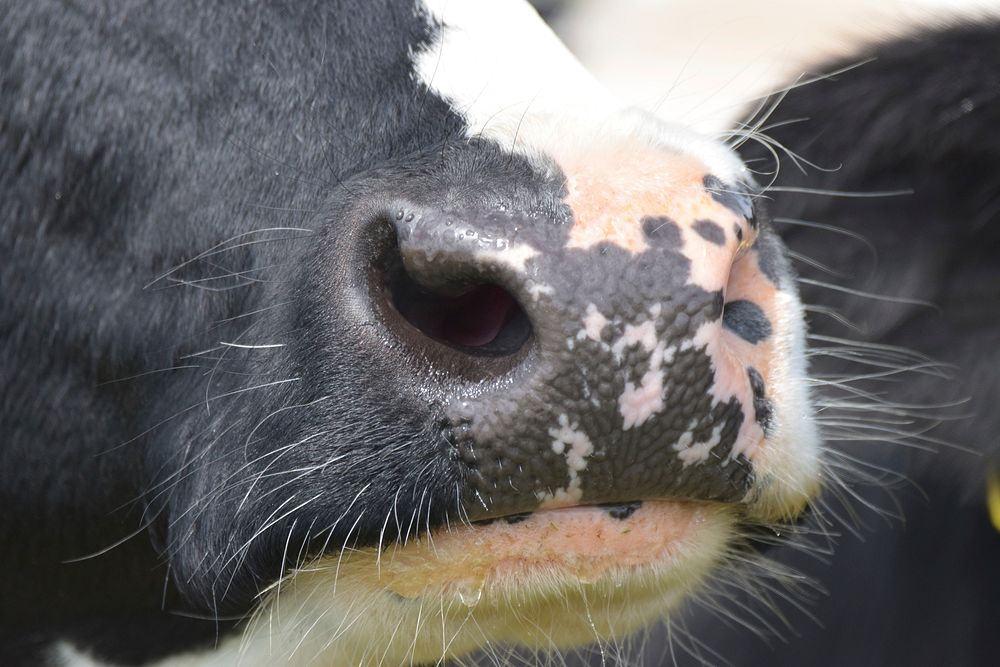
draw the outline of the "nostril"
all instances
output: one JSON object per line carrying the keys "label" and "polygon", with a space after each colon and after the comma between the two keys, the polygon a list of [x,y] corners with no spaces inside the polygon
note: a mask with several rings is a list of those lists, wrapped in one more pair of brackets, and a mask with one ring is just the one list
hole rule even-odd
{"label": "nostril", "polygon": [[394,310],[411,326],[428,338],[456,349],[466,355],[496,357],[513,355],[520,351],[531,337],[532,329],[528,317],[512,294],[497,284],[472,282],[462,285],[459,278],[445,290],[430,289],[420,284],[399,263],[388,272],[388,296]]}
{"label": "nostril", "polygon": [[443,301],[440,316],[440,335],[444,340],[457,346],[479,348],[493,343],[519,308],[513,297],[498,285],[487,284],[474,287],[467,293],[455,298]]}

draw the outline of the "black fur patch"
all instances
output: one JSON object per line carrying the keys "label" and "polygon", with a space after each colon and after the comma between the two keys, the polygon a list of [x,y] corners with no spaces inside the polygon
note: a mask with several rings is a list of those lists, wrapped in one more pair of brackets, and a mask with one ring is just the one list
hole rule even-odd
{"label": "black fur patch", "polygon": [[682,238],[680,230],[675,221],[668,217],[664,216],[650,217],[643,218],[642,223],[643,232],[650,242],[658,246],[673,248],[681,247],[682,242]]}
{"label": "black fur patch", "polygon": [[779,289],[787,289],[792,288],[795,274],[785,254],[785,250],[776,234],[768,226],[764,226],[753,247],[758,252],[758,265],[762,273]]}
{"label": "black fur patch", "polygon": [[642,501],[635,501],[624,503],[602,504],[601,507],[613,518],[620,520],[625,520],[634,514],[642,505]]}
{"label": "black fur patch", "polygon": [[[404,525],[422,502],[421,520],[440,521],[449,500],[421,493],[451,484],[433,427],[415,419],[384,372],[375,372],[383,343],[337,325],[329,300],[311,309],[299,299],[302,273],[334,273],[334,267],[308,264],[325,224],[350,237],[349,223],[327,220],[328,202],[355,190],[350,178],[375,167],[384,168],[424,151],[439,159],[444,143],[464,135],[464,119],[412,78],[412,54],[430,44],[435,30],[408,2],[361,1],[276,3],[222,0],[197,6],[124,0],[90,8],[71,8],[52,0],[0,6],[0,286],[0,378],[0,489],[18,508],[0,515],[0,664],[13,664],[41,638],[67,638],[112,664],[144,664],[179,650],[213,644],[254,602],[263,584],[280,576],[282,553],[305,556],[325,542],[342,545],[354,519],[333,525],[357,497],[367,508],[353,534],[379,531],[395,499]],[[311,468],[292,488],[261,472]],[[416,489],[413,470],[397,452],[431,461]],[[304,329],[319,322],[330,337],[321,343]],[[363,243],[346,263],[363,272]],[[360,283],[357,272],[348,271],[339,286]],[[301,514],[272,513],[286,501]],[[27,654],[22,664],[44,664],[40,656]],[[333,460],[350,445],[350,460]],[[271,516],[272,526],[251,540]]]}

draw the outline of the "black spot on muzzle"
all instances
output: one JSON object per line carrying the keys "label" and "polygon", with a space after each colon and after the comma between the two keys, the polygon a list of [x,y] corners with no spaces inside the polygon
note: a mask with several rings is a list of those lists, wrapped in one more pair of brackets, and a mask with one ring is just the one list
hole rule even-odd
{"label": "black spot on muzzle", "polygon": [[749,343],[756,344],[769,337],[772,332],[771,323],[761,308],[756,303],[746,300],[735,300],[725,304],[723,319],[724,326]]}
{"label": "black spot on muzzle", "polygon": [[766,395],[766,387],[762,376],[754,367],[748,367],[748,376],[753,396],[755,419],[765,432],[769,432],[773,419],[773,405]]}

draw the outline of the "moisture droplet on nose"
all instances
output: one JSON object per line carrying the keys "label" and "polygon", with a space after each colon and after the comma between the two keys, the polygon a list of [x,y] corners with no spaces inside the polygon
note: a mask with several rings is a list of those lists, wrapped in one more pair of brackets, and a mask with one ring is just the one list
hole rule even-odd
{"label": "moisture droplet on nose", "polygon": [[456,586],[456,593],[461,603],[470,609],[475,607],[481,599],[484,585],[482,581],[466,580],[468,581],[459,582]]}

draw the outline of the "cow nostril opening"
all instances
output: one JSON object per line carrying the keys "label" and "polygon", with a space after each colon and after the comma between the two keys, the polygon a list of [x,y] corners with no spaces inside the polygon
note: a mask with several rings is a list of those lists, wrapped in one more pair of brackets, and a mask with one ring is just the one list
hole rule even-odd
{"label": "cow nostril opening", "polygon": [[512,294],[500,286],[492,283],[476,283],[449,288],[448,292],[439,292],[420,285],[401,266],[390,272],[388,288],[393,308],[412,326],[425,336],[469,355],[494,357],[515,355],[531,337],[532,329],[528,317]]}
{"label": "cow nostril opening", "polygon": [[519,308],[512,296],[501,287],[491,284],[477,285],[458,297],[443,300],[441,304],[439,328],[440,336],[444,341],[460,347],[481,348],[494,344],[505,330],[507,325],[516,315]]}

